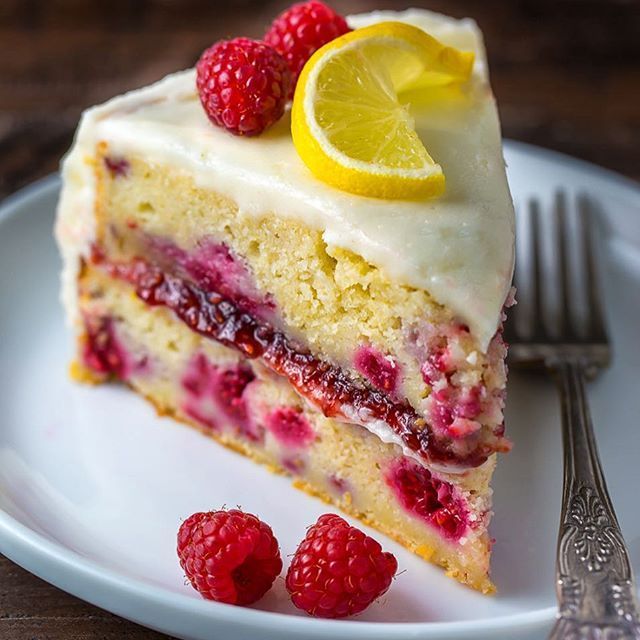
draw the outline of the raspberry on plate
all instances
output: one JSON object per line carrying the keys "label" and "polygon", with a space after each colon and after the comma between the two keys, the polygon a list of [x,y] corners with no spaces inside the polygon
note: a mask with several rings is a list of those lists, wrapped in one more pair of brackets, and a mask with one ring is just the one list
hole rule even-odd
{"label": "raspberry on plate", "polygon": [[390,552],[383,552],[379,543],[335,514],[324,514],[309,528],[305,538],[297,549],[286,576],[286,587],[295,606],[316,617],[338,618],[360,613],[379,597],[387,591],[397,570],[397,560]]}
{"label": "raspberry on plate", "polygon": [[203,52],[196,66],[197,74],[197,87],[201,103],[211,122],[237,135],[253,136],[258,135],[282,117],[291,87],[291,74],[285,59],[269,45],[262,42],[243,37],[219,41]]}
{"label": "raspberry on plate", "polygon": [[236,509],[195,513],[182,523],[177,536],[177,550],[181,565],[193,587],[205,598],[230,604],[247,605],[257,601],[269,590],[282,568],[282,563],[278,542],[269,526],[254,515]]}
{"label": "raspberry on plate", "polygon": [[290,67],[293,79],[291,87],[291,96],[293,94],[298,77],[305,63],[315,51],[330,41],[351,30],[348,26],[345,19],[319,0],[312,0],[293,5],[282,13],[275,19],[266,33],[264,41],[285,57]]}

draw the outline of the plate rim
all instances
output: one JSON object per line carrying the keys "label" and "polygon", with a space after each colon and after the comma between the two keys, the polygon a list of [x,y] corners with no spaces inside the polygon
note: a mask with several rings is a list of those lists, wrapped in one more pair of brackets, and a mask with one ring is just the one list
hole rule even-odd
{"label": "plate rim", "polygon": [[[167,627],[159,628],[150,614],[162,610],[181,614],[177,621],[187,614],[196,617],[203,622],[216,621],[243,626],[248,630],[258,630],[265,624],[284,635],[325,631],[333,636],[344,634],[352,638],[398,640],[419,634],[424,638],[446,638],[468,634],[469,639],[483,633],[538,628],[553,621],[556,610],[554,606],[482,619],[439,622],[377,622],[353,620],[322,620],[282,613],[229,605],[197,599],[112,570],[75,552],[61,544],[56,543],[22,523],[0,508],[0,552],[20,566],[57,587],[79,598],[141,624],[167,632],[180,634],[179,625],[172,631]],[[504,139],[504,148],[577,170],[597,178],[640,197],[640,183],[614,171],[557,151],[518,141]],[[25,186],[0,202],[0,224],[17,215],[26,201],[60,188],[60,173],[52,173]],[[122,605],[122,597],[139,604],[140,615],[129,614]],[[102,592],[105,588],[115,590],[119,604]],[[88,593],[91,588],[100,595]]]}

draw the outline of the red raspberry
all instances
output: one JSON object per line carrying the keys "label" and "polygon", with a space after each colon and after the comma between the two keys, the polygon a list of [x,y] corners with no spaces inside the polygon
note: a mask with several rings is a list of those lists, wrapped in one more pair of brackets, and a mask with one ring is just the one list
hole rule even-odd
{"label": "red raspberry", "polygon": [[219,41],[203,52],[197,64],[197,87],[202,105],[211,121],[237,135],[255,136],[259,134],[282,117],[290,89],[291,75],[285,59],[267,44],[247,38],[238,38],[228,41]]}
{"label": "red raspberry", "polygon": [[127,354],[117,337],[115,332],[113,319],[108,317],[93,317],[87,316],[85,320],[86,332],[86,341],[83,348],[83,359],[85,364],[98,374],[112,375],[123,380],[127,378],[130,371]]}
{"label": "red raspberry", "polygon": [[324,514],[310,528],[295,554],[286,576],[286,585],[295,606],[316,617],[337,618],[360,613],[379,597],[387,591],[397,570],[397,561],[391,553],[383,552],[379,543],[335,514]]}
{"label": "red raspberry", "polygon": [[314,52],[325,44],[351,30],[348,26],[345,19],[319,0],[311,0],[294,5],[279,15],[273,22],[265,35],[264,41],[285,57],[289,65],[293,78],[291,89],[292,96],[298,77],[304,65]]}
{"label": "red raspberry", "polygon": [[255,602],[267,592],[283,568],[278,543],[270,527],[255,516],[236,509],[203,513],[195,513],[182,523],[177,538],[177,550],[181,565],[193,587],[205,598],[231,604],[246,605]]}

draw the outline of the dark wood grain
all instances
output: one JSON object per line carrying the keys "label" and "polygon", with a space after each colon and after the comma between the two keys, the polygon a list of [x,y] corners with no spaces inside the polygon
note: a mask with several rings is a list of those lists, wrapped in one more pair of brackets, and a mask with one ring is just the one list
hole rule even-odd
{"label": "dark wood grain", "polygon": [[[0,197],[53,170],[70,143],[81,109],[125,90],[146,84],[169,72],[192,65],[203,48],[219,37],[241,34],[259,36],[277,11],[290,3],[285,1],[147,0],[1,0],[0,5]],[[407,0],[407,4],[387,0],[333,0],[333,6],[346,13],[379,8],[400,8],[411,5],[423,6],[459,17],[474,16],[485,32],[494,88],[497,97],[505,136],[566,152],[640,180],[640,2],[629,0]],[[148,639],[164,637],[97,609],[50,586],[0,556],[0,636],[1,640],[119,638]]]}
{"label": "dark wood grain", "polygon": [[53,587],[47,583],[35,577],[0,555],[0,640],[120,640],[124,638],[135,638],[135,640],[161,640],[167,636],[145,629],[100,609],[92,606]]}

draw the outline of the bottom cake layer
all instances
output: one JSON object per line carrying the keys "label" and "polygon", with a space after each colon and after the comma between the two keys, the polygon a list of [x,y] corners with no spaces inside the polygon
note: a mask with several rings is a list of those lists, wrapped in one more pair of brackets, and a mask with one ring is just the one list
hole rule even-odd
{"label": "bottom cake layer", "polygon": [[80,280],[80,310],[85,323],[79,338],[79,357],[74,369],[76,378],[95,383],[118,378],[151,401],[160,412],[197,427],[225,445],[248,456],[276,471],[290,475],[297,487],[319,497],[386,534],[424,558],[444,567],[449,575],[485,593],[494,589],[489,577],[490,540],[487,531],[491,506],[489,482],[495,463],[495,454],[482,466],[462,474],[444,474],[429,469],[404,453],[396,445],[384,443],[364,428],[329,419],[308,405],[286,381],[224,346],[195,334],[164,308],[149,307],[137,297],[131,285],[112,279],[95,267],[85,267]]}

